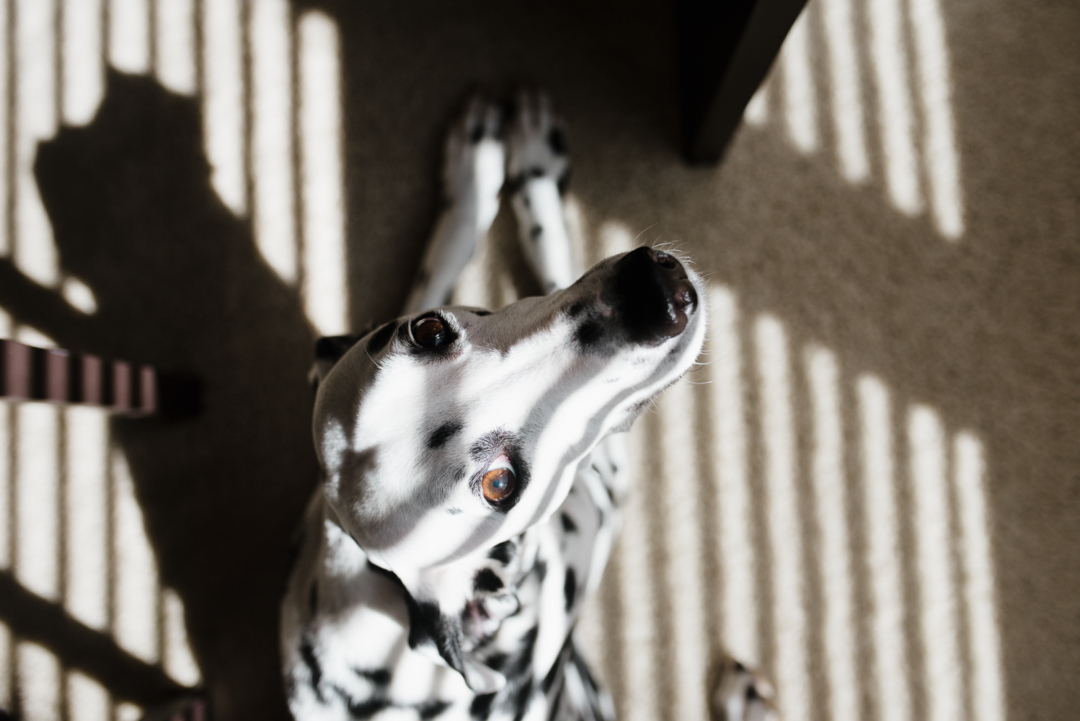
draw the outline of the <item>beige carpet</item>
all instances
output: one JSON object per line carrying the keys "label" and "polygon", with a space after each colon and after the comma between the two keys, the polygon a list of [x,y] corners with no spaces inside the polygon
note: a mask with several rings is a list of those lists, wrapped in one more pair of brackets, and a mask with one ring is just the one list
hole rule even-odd
{"label": "beige carpet", "polygon": [[[110,36],[129,38],[128,7],[156,29],[142,45],[100,51],[128,75],[108,75],[99,106],[58,135],[48,113],[69,119],[65,80],[81,70],[54,66],[71,4],[32,27],[38,0],[10,3],[5,248],[15,260],[0,267],[1,330],[30,339],[28,325],[64,346],[195,372],[206,380],[206,413],[195,422],[116,422],[108,456],[103,421],[6,407],[4,448],[5,577],[31,591],[30,601],[5,605],[0,701],[20,705],[26,718],[103,718],[137,713],[110,700],[151,703],[154,694],[118,680],[141,663],[183,681],[194,679],[176,609],[221,719],[280,718],[275,613],[289,534],[312,480],[304,374],[314,328],[356,327],[394,315],[404,297],[438,204],[436,181],[442,132],[469,90],[508,94],[518,82],[550,88],[572,131],[574,227],[590,260],[634,242],[672,242],[695,259],[714,287],[710,361],[659,403],[635,430],[638,498],[629,510],[623,542],[582,632],[625,719],[700,719],[709,655],[721,645],[766,668],[787,719],[1073,719],[1080,697],[1080,7],[1047,1],[811,0],[800,38],[773,72],[753,124],[743,125],[721,168],[688,168],[680,160],[671,9],[664,3],[300,3],[284,18],[285,51],[337,34],[341,44],[347,309],[313,302],[318,201],[299,162],[295,191],[260,196],[276,166],[260,166],[258,118],[281,117],[299,159],[323,157],[305,144],[305,66],[298,61],[293,95],[276,111],[257,79],[264,14],[275,2],[203,3],[190,79],[169,64],[185,25],[167,20],[185,2],[112,3]],[[468,289],[496,304],[533,290],[520,272],[510,280],[487,269],[520,266],[511,220],[504,212]],[[273,256],[259,213],[267,197],[296,200],[302,243],[284,256]],[[81,458],[102,468],[104,500],[97,526],[86,531],[70,508],[79,497]],[[55,287],[69,275],[84,281],[97,298],[90,316],[60,303],[15,270]],[[22,642],[29,621],[61,608],[92,634],[78,643],[63,629]],[[88,583],[77,533],[97,534],[102,551]],[[250,114],[216,114],[205,98],[230,97]],[[80,607],[74,594],[85,582],[99,601]],[[33,213],[36,187],[49,221]]]}

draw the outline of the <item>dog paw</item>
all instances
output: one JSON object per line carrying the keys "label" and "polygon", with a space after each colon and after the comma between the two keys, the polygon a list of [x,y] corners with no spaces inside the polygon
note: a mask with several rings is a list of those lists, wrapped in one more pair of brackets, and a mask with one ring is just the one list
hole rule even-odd
{"label": "dog paw", "polygon": [[711,702],[713,721],[778,721],[779,717],[775,709],[773,688],[765,677],[725,654],[716,665],[712,687]]}
{"label": "dog paw", "polygon": [[569,173],[569,163],[565,125],[552,109],[549,97],[544,93],[522,91],[518,97],[516,111],[509,133],[509,153],[508,174],[512,188],[519,188],[530,178],[546,177],[556,181],[561,192],[565,187]]}
{"label": "dog paw", "polygon": [[503,112],[499,106],[479,95],[473,95],[463,116],[453,127],[446,141],[444,171],[444,191],[451,204],[475,204],[479,225],[486,228],[491,224],[498,210],[499,194],[503,184],[506,153],[501,137],[503,125]]}

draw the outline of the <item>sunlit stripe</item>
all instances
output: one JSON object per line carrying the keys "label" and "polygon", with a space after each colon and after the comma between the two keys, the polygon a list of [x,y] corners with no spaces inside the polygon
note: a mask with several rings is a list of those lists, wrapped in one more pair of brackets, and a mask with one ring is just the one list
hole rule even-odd
{"label": "sunlit stripe", "polygon": [[862,485],[864,494],[867,553],[866,564],[870,582],[870,639],[872,643],[873,680],[876,687],[877,717],[880,721],[907,721],[911,715],[905,647],[903,591],[899,550],[899,528],[891,406],[888,389],[876,376],[862,375],[857,382],[857,390],[862,442]]}
{"label": "sunlit stripe", "polygon": [[52,338],[37,330],[28,326],[23,325],[17,327],[13,335],[16,340],[24,344],[40,348],[54,348],[58,346]]}
{"label": "sunlit stripe", "polygon": [[601,225],[598,235],[600,241],[601,259],[632,250],[635,246],[635,241],[628,227],[624,224],[609,220]]}
{"label": "sunlit stripe", "polygon": [[203,129],[206,153],[211,165],[211,183],[226,207],[240,216],[247,211],[244,151],[245,146],[244,87],[242,55],[240,0],[214,0],[201,3],[204,77],[203,100]]}
{"label": "sunlit stripe", "polygon": [[173,589],[162,589],[163,642],[162,657],[164,669],[172,678],[185,685],[195,686],[201,681],[201,674],[190,647],[186,626],[183,602]]}
{"label": "sunlit stripe", "polygon": [[598,671],[604,667],[606,644],[604,634],[605,629],[603,619],[605,609],[601,601],[601,594],[597,593],[589,596],[583,605],[579,619],[573,630],[574,643],[592,670]]}
{"label": "sunlit stripe", "polygon": [[287,0],[253,0],[250,5],[250,28],[252,63],[253,107],[252,125],[253,137],[252,161],[254,232],[257,246],[267,262],[284,281],[294,283],[297,279],[297,244],[294,206],[292,96],[290,37],[291,9]]}
{"label": "sunlit stripe", "polygon": [[573,266],[581,273],[583,268],[589,268],[601,259],[595,257],[596,246],[587,240],[588,236],[586,228],[585,212],[581,204],[573,194],[568,193],[563,196],[562,208],[567,232],[572,248]]}
{"label": "sunlit stripe", "polygon": [[11,244],[8,231],[10,164],[8,134],[10,128],[9,124],[12,119],[9,99],[9,47],[11,40],[11,15],[13,2],[0,2],[0,134],[0,187],[0,258],[11,254]]}
{"label": "sunlit stripe", "polygon": [[632,477],[630,498],[625,508],[624,523],[619,540],[620,596],[633,602],[624,603],[622,647],[627,650],[624,658],[625,674],[622,686],[625,690],[624,703],[620,709],[621,715],[629,721],[654,721],[660,717],[656,681],[657,656],[653,585],[651,574],[649,527],[646,495],[642,470],[645,460],[643,452],[645,427],[639,422],[631,432],[627,445],[627,469]]}
{"label": "sunlit stripe", "polygon": [[488,281],[487,270],[487,258],[489,251],[489,242],[487,238],[481,238],[478,243],[473,256],[465,266],[459,275],[451,297],[452,304],[485,308],[491,308],[494,300],[491,285]]}
{"label": "sunlit stripe", "polygon": [[297,31],[300,109],[301,174],[303,213],[303,247],[304,301],[308,317],[323,334],[343,332],[347,327],[347,308],[344,186],[341,94],[340,47],[337,26],[329,16],[317,11],[308,11],[301,17]]}
{"label": "sunlit stripe", "polygon": [[92,120],[104,95],[103,28],[103,0],[63,0],[62,13],[62,112],[64,123],[71,125],[84,125]]}
{"label": "sunlit stripe", "polygon": [[68,721],[109,721],[110,715],[110,697],[108,691],[99,683],[93,679],[79,672],[68,672],[67,677],[67,697]]}
{"label": "sunlit stripe", "polygon": [[859,182],[868,178],[869,170],[864,124],[864,115],[861,88],[861,76],[855,42],[852,13],[852,0],[821,0],[830,75],[831,105],[836,137],[838,158],[843,177],[850,182]]}
{"label": "sunlit stripe", "polygon": [[39,141],[51,138],[57,130],[56,7],[54,0],[17,0],[14,7],[16,20],[15,87],[15,227],[14,258],[19,268],[28,276],[41,284],[54,285],[59,279],[57,251],[53,242],[51,227],[40,196],[33,170]]}
{"label": "sunlit stripe", "polygon": [[921,625],[924,662],[924,682],[927,694],[927,720],[932,721],[952,721],[959,718],[963,710],[957,632],[957,601],[950,560],[953,548],[951,540],[945,433],[936,411],[924,406],[913,406],[908,417],[908,434],[914,507],[915,542],[921,605],[919,616]]}
{"label": "sunlit stripe", "polygon": [[155,69],[158,80],[168,89],[179,94],[191,95],[196,91],[197,79],[195,36],[195,0],[156,0],[155,9]]}
{"label": "sunlit stripe", "polygon": [[799,151],[806,153],[817,150],[819,139],[816,101],[810,54],[809,31],[809,15],[813,6],[808,5],[793,25],[784,44],[780,55],[785,119],[789,138]]}
{"label": "sunlit stripe", "polygon": [[885,165],[886,183],[891,201],[898,210],[912,215],[922,208],[914,143],[914,122],[912,113],[906,55],[902,32],[900,0],[868,0],[870,24],[870,52],[878,102],[878,115]]}
{"label": "sunlit stripe", "polygon": [[962,200],[959,178],[959,165],[952,109],[950,73],[944,27],[939,0],[909,0],[910,16],[914,44],[924,127],[923,153],[929,184],[929,194],[933,215],[939,231],[947,238],[956,240],[964,231]]}
{"label": "sunlit stripe", "polygon": [[47,600],[59,601],[60,585],[60,532],[58,439],[59,427],[58,411],[54,407],[39,403],[22,403],[15,410],[17,440],[15,486],[15,568],[17,580],[28,589]]}
{"label": "sunlit stripe", "polygon": [[675,676],[675,705],[673,716],[678,719],[708,719],[705,672],[709,662],[709,639],[703,631],[707,626],[704,602],[702,539],[698,512],[701,502],[700,472],[695,466],[700,462],[695,447],[694,387],[684,380],[669,388],[660,399],[663,491],[663,508],[657,510],[664,514],[666,550],[666,590],[671,602],[672,643],[674,662],[679,671]]}
{"label": "sunlit stripe", "polygon": [[118,703],[115,708],[115,717],[116,721],[142,721],[143,717],[143,709],[131,703]]}
{"label": "sunlit stripe", "polygon": [[62,296],[68,304],[86,314],[91,315],[97,312],[97,300],[92,290],[80,280],[72,276],[66,276],[63,281],[60,290]]}
{"label": "sunlit stripe", "polygon": [[813,422],[812,484],[820,545],[818,550],[824,606],[823,636],[826,656],[825,672],[829,686],[830,712],[827,717],[833,721],[856,721],[859,717],[859,679],[855,666],[853,592],[844,468],[843,430],[837,360],[832,352],[820,347],[809,347],[805,356]]}
{"label": "sunlit stripe", "polygon": [[104,410],[69,406],[64,412],[66,420],[65,449],[66,488],[65,497],[66,538],[65,559],[65,608],[74,618],[92,628],[105,630],[108,624],[108,456],[108,419]]}
{"label": "sunlit stripe", "polygon": [[113,631],[118,644],[134,655],[150,663],[156,662],[159,658],[158,613],[158,574],[155,560],[146,535],[142,513],[135,496],[134,483],[126,460],[120,449],[112,449],[112,497],[114,539],[113,558],[115,564],[113,594]]}
{"label": "sunlit stripe", "polygon": [[763,125],[767,122],[769,113],[769,86],[766,79],[753,95],[745,108],[743,118],[746,123],[752,126],[759,126]]}
{"label": "sunlit stripe", "polygon": [[772,561],[773,621],[775,637],[775,670],[777,685],[784,692],[778,697],[781,718],[792,719],[806,717],[811,707],[807,661],[807,633],[802,565],[801,521],[795,480],[796,456],[791,390],[790,364],[786,332],[780,322],[772,315],[761,315],[755,323],[755,345],[762,409],[760,433],[765,452],[766,513]]}
{"label": "sunlit stripe", "polygon": [[15,682],[20,701],[20,721],[55,721],[61,717],[60,698],[60,691],[62,679],[60,666],[57,658],[51,651],[37,644],[21,641],[17,645],[17,669]]}
{"label": "sunlit stripe", "polygon": [[715,285],[710,290],[709,326],[711,333],[709,367],[712,382],[709,387],[714,431],[711,462],[717,479],[717,507],[714,512],[719,524],[721,566],[723,575],[722,616],[723,642],[731,654],[749,664],[760,664],[755,568],[756,562],[751,530],[752,518],[747,458],[741,339],[739,333],[740,313],[735,295],[727,287]]}
{"label": "sunlit stripe", "polygon": [[970,694],[974,721],[1003,721],[1006,716],[1001,660],[1001,641],[996,606],[996,588],[991,545],[992,531],[988,510],[984,450],[981,442],[969,432],[959,432],[954,439],[954,481],[959,512],[961,540],[961,558],[964,582],[964,600],[968,616],[972,670]]}
{"label": "sunlit stripe", "polygon": [[486,255],[484,270],[491,300],[490,308],[494,309],[501,308],[517,300],[517,296],[512,279],[507,271],[505,261],[501,253],[488,242],[489,251]]}
{"label": "sunlit stripe", "polygon": [[108,31],[109,45],[108,52],[110,64],[118,70],[128,73],[139,74],[148,72],[150,68],[150,0],[109,0],[109,26]]}

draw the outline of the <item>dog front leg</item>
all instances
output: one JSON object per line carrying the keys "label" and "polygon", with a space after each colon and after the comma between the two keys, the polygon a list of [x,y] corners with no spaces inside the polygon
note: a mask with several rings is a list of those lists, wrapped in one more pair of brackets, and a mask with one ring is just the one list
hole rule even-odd
{"label": "dog front leg", "polygon": [[443,175],[443,189],[446,200],[404,309],[404,314],[412,314],[446,304],[460,274],[472,256],[480,239],[487,233],[498,211],[499,195],[504,179],[505,151],[500,136],[502,113],[496,105],[477,96],[472,98],[463,119],[456,124],[447,138]]}
{"label": "dog front leg", "polygon": [[516,115],[509,135],[509,189],[524,251],[546,294],[571,285],[583,272],[574,259],[565,220],[561,197],[568,179],[569,166],[564,125],[551,109],[548,97],[544,94],[522,92],[518,99]]}

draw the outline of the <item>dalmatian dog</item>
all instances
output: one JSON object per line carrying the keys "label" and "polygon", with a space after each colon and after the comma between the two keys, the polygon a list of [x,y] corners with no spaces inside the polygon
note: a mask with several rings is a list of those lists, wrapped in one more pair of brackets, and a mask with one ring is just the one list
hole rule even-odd
{"label": "dalmatian dog", "polygon": [[[615,710],[575,648],[572,631],[585,598],[597,586],[611,548],[626,487],[620,436],[663,389],[693,366],[705,338],[704,286],[698,276],[674,255],[646,247],[604,260],[582,275],[574,263],[560,199],[568,168],[564,127],[543,95],[526,93],[518,99],[512,122],[494,104],[475,98],[447,140],[443,182],[447,199],[402,316],[363,334],[321,339],[316,347],[314,437],[323,479],[305,514],[282,611],[281,646],[289,708],[298,721],[365,719],[613,719]],[[519,301],[497,311],[443,305],[508,193],[526,255],[548,294]]]}

